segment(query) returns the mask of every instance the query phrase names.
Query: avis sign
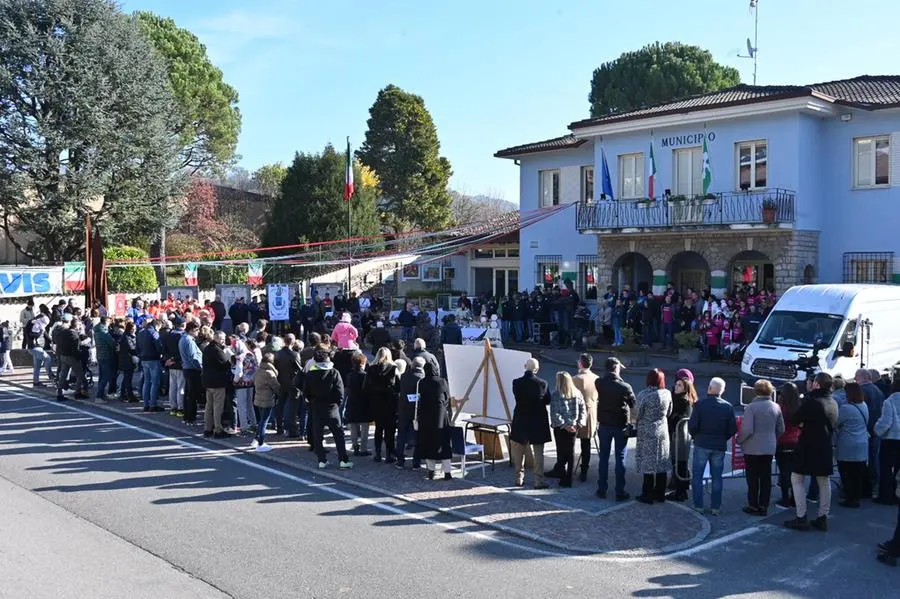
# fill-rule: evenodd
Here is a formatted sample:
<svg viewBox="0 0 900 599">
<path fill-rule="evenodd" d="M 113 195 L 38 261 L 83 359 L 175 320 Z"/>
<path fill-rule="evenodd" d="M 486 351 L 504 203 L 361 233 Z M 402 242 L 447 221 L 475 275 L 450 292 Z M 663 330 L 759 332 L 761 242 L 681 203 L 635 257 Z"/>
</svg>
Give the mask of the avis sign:
<svg viewBox="0 0 900 599">
<path fill-rule="evenodd" d="M 0 267 L 0 298 L 36 295 L 62 295 L 62 282 L 63 276 L 61 267 L 51 268 L 6 268 Z"/>
</svg>

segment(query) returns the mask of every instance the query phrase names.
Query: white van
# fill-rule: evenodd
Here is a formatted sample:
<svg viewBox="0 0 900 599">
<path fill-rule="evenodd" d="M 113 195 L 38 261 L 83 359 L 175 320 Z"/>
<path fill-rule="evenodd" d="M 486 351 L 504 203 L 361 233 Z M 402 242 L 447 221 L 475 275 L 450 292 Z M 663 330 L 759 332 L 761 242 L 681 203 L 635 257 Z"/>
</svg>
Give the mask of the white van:
<svg viewBox="0 0 900 599">
<path fill-rule="evenodd" d="M 839 374 L 851 381 L 857 369 L 862 367 L 887 372 L 900 364 L 900 286 L 840 284 L 836 285 L 809 285 L 792 287 L 779 300 L 746 350 L 741 367 L 742 378 L 750 384 L 763 378 L 775 381 L 805 380 L 806 375 L 803 369 L 789 363 L 803 357 L 812 358 L 814 348 L 818 348 L 818 369 L 833 375 Z"/>
</svg>

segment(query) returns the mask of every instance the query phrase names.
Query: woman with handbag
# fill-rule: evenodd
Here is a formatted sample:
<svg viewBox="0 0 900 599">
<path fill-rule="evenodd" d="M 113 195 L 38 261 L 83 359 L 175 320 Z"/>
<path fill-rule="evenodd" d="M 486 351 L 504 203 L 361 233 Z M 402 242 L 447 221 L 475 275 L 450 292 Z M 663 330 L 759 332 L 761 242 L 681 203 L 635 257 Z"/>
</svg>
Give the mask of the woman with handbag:
<svg viewBox="0 0 900 599">
<path fill-rule="evenodd" d="M 568 488 L 572 486 L 575 440 L 578 429 L 587 426 L 587 412 L 586 405 L 581 393 L 577 389 L 570 374 L 566 372 L 558 372 L 556 376 L 556 389 L 551 396 L 550 411 L 550 418 L 553 429 L 557 452 L 557 463 L 562 470 L 560 484 L 560 488 Z"/>
<path fill-rule="evenodd" d="M 415 403 L 413 426 L 418 435 L 413 459 L 426 461 L 426 479 L 434 480 L 437 461 L 441 461 L 444 481 L 452 479 L 451 468 L 452 446 L 451 448 L 450 397 L 448 383 L 436 373 L 432 364 L 426 362 L 424 366 L 424 378 L 418 382 L 418 399 Z"/>
<path fill-rule="evenodd" d="M 860 385 L 854 382 L 845 384 L 844 390 L 847 402 L 840 405 L 836 427 L 836 456 L 844 498 L 839 503 L 842 507 L 859 508 L 863 489 L 863 482 L 866 471 L 869 441 L 867 426 L 869 416 L 864 394 Z"/>
</svg>

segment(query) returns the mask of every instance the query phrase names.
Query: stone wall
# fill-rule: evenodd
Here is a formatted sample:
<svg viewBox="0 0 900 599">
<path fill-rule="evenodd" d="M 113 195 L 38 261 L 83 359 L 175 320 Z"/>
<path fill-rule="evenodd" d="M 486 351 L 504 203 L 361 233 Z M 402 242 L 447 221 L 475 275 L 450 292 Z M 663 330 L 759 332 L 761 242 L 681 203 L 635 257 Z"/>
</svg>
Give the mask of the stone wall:
<svg viewBox="0 0 900 599">
<path fill-rule="evenodd" d="M 803 283 L 804 268 L 809 265 L 813 266 L 814 279 L 819 270 L 819 233 L 812 231 L 799 231 L 777 228 L 748 228 L 738 230 L 644 234 L 600 235 L 598 244 L 599 268 L 600 281 L 603 286 L 612 280 L 617 261 L 628 253 L 638 253 L 648 260 L 652 271 L 666 271 L 667 276 L 672 276 L 672 259 L 682 252 L 690 252 L 698 254 L 706 261 L 709 271 L 724 271 L 730 277 L 732 264 L 737 256 L 744 252 L 760 253 L 774 264 L 776 290 L 782 291 L 791 286 Z"/>
</svg>

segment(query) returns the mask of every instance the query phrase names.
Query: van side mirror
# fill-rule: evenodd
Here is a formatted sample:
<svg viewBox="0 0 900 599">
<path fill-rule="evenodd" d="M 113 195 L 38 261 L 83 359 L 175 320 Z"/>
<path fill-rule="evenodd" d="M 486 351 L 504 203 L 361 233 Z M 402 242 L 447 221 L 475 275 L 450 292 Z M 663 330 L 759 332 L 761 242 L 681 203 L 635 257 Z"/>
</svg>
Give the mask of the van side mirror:
<svg viewBox="0 0 900 599">
<path fill-rule="evenodd" d="M 848 357 L 852 358 L 855 357 L 855 347 L 853 343 L 848 341 L 849 342 L 844 342 L 841 348 L 835 352 L 835 357 Z"/>
</svg>

